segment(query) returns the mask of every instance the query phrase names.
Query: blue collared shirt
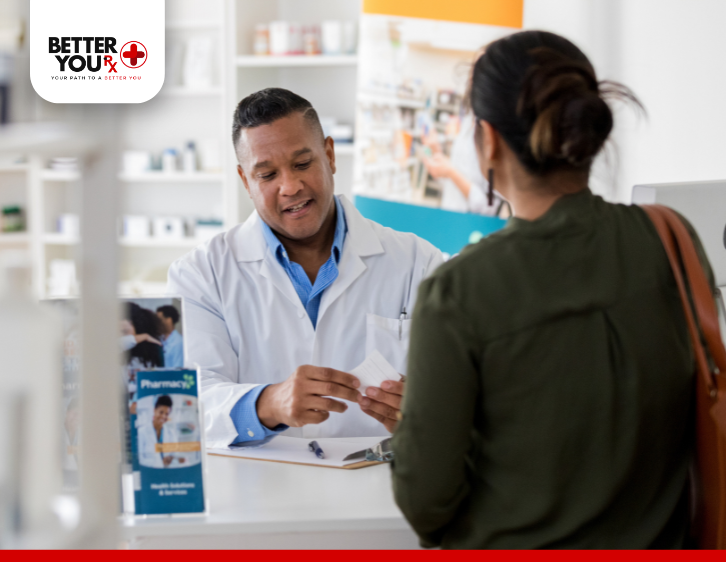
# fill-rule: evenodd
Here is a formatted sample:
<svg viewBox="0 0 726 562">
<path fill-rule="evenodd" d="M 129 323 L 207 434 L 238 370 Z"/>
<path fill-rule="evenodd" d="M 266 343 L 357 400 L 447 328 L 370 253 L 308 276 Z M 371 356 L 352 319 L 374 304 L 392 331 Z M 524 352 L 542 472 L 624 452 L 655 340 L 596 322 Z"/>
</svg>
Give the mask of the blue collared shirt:
<svg viewBox="0 0 726 562">
<path fill-rule="evenodd" d="M 162 341 L 165 367 L 170 368 L 184 367 L 183 346 L 183 339 L 178 331 L 174 330 Z"/>
<path fill-rule="evenodd" d="M 315 282 L 311 283 L 302 266 L 290 260 L 284 247 L 267 223 L 262 222 L 263 234 L 269 248 L 290 279 L 315 329 L 323 291 L 333 283 L 338 276 L 338 267 L 341 257 L 347 229 L 345 214 L 339 199 L 335 196 L 336 212 L 336 226 L 330 257 L 320 268 L 316 276 Z M 234 443 L 263 440 L 268 441 L 289 427 L 282 424 L 271 430 L 261 424 L 257 415 L 256 403 L 261 393 L 267 385 L 261 385 L 248 392 L 233 406 L 230 415 L 239 435 Z"/>
<path fill-rule="evenodd" d="M 304 306 L 315 329 L 321 300 L 324 290 L 334 282 L 338 275 L 338 265 L 341 256 L 347 228 L 344 212 L 339 199 L 335 196 L 336 212 L 336 227 L 330 257 L 319 269 L 313 285 L 301 265 L 289 260 L 287 252 L 282 244 L 267 224 L 262 222 L 263 234 L 268 246 L 275 256 L 278 262 L 284 268 Z"/>
</svg>

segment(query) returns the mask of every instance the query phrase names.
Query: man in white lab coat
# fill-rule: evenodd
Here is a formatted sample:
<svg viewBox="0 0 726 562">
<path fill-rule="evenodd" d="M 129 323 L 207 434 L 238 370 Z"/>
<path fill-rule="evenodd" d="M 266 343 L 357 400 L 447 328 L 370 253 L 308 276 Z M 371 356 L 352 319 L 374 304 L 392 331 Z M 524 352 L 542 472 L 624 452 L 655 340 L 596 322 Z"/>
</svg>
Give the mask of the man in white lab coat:
<svg viewBox="0 0 726 562">
<path fill-rule="evenodd" d="M 333 139 L 324 137 L 317 114 L 308 101 L 285 89 L 273 88 L 254 93 L 240 102 L 234 115 L 233 140 L 239 164 L 238 172 L 256 208 L 248 220 L 177 260 L 169 271 L 169 293 L 184 297 L 189 361 L 199 363 L 208 447 L 223 447 L 236 442 L 267 440 L 279 434 L 307 437 L 387 436 L 395 424 L 405 383 L 391 381 L 378 388 L 359 388 L 359 381 L 349 373 L 375 348 L 401 373 L 405 374 L 411 314 L 419 283 L 443 261 L 439 250 L 412 234 L 396 232 L 365 219 L 346 198 L 334 196 L 335 151 Z"/>
</svg>

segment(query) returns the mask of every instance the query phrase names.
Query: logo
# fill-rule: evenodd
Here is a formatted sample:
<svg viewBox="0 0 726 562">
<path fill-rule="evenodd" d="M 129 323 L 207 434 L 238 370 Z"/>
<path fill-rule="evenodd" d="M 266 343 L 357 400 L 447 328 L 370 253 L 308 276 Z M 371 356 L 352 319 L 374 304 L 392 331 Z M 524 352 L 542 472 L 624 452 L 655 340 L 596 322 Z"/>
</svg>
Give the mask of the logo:
<svg viewBox="0 0 726 562">
<path fill-rule="evenodd" d="M 30 44 L 31 66 L 31 81 L 37 93 L 46 100 L 55 103 L 142 103 L 151 99 L 158 93 L 164 83 L 165 65 L 165 0 L 124 0 L 124 9 L 110 17 L 107 3 L 96 0 L 30 0 L 30 20 L 33 31 Z"/>
<path fill-rule="evenodd" d="M 145 64 L 148 58 L 146 49 L 141 42 L 131 41 L 133 42 L 126 43 L 122 48 L 122 53 L 121 62 L 129 68 L 139 68 Z"/>
<path fill-rule="evenodd" d="M 195 386 L 195 378 L 193 375 L 185 374 L 183 376 L 183 380 L 169 380 L 155 381 L 146 379 L 142 379 L 140 385 L 142 389 L 165 390 L 175 389 L 190 390 Z"/>
<path fill-rule="evenodd" d="M 188 389 L 192 388 L 195 384 L 195 377 L 192 375 L 188 374 L 184 374 L 183 379 L 187 386 L 185 387 Z"/>
</svg>

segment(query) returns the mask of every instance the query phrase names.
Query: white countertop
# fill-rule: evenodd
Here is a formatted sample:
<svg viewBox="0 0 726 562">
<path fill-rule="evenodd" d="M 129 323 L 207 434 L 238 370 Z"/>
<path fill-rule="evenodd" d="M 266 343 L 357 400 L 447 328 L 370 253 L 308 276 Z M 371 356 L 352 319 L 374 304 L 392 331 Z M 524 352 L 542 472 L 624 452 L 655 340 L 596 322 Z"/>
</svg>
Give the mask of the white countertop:
<svg viewBox="0 0 726 562">
<path fill-rule="evenodd" d="M 193 536 L 209 536 L 251 534 L 320 533 L 381 533 L 389 535 L 396 533 L 398 543 L 403 538 L 407 548 L 417 547 L 416 537 L 394 502 L 391 487 L 390 466 L 386 464 L 351 470 L 308 466 L 207 455 L 206 492 L 208 496 L 209 514 L 202 516 L 168 516 L 126 517 L 122 519 L 122 535 L 125 540 L 132 540 L 152 537 L 168 539 Z"/>
</svg>

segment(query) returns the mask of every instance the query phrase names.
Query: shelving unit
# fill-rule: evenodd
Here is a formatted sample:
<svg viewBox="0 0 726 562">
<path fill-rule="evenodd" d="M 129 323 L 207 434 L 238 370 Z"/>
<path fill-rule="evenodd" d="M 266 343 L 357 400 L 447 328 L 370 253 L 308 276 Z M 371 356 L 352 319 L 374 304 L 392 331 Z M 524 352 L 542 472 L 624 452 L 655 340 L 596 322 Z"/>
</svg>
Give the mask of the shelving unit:
<svg viewBox="0 0 726 562">
<path fill-rule="evenodd" d="M 40 179 L 44 181 L 53 182 L 74 182 L 80 180 L 80 174 L 78 171 L 64 170 L 42 169 L 40 173 Z"/>
<path fill-rule="evenodd" d="M 125 107 L 120 134 L 121 150 L 146 150 L 158 159 L 166 148 L 173 148 L 180 152 L 188 141 L 194 141 L 198 148 L 201 142 L 213 141 L 220 147 L 220 170 L 208 171 L 167 173 L 159 171 L 139 173 L 120 173 L 123 214 L 157 217 L 181 217 L 188 223 L 195 218 L 213 218 L 221 220 L 226 229 L 237 223 L 236 196 L 231 192 L 236 188 L 225 171 L 230 164 L 226 149 L 229 137 L 231 111 L 227 101 L 229 75 L 226 46 L 234 30 L 227 25 L 226 16 L 231 0 L 174 0 L 166 3 L 167 70 L 166 83 L 157 97 L 142 105 Z M 203 241 L 191 236 L 176 240 L 154 238 L 136 239 L 120 238 L 120 285 L 122 292 L 136 294 L 163 292 L 170 264 Z M 212 43 L 212 82 L 204 86 L 190 86 L 183 78 L 184 56 L 190 40 L 207 37 Z"/>
<path fill-rule="evenodd" d="M 59 235 L 45 235 L 45 201 L 44 192 L 46 188 L 57 193 L 59 186 L 77 181 L 81 176 L 76 172 L 44 169 L 39 159 L 31 158 L 27 164 L 0 165 L 0 202 L 4 204 L 18 204 L 24 209 L 26 230 L 22 232 L 0 233 L 0 251 L 10 249 L 20 249 L 28 252 L 33 262 L 33 284 L 36 294 L 41 298 L 45 296 L 46 278 L 48 260 L 68 253 L 63 247 L 58 251 L 46 246 L 70 246 L 68 239 L 64 239 Z"/>
<path fill-rule="evenodd" d="M 357 66 L 358 59 L 356 55 L 302 55 L 280 56 L 267 56 L 241 55 L 236 58 L 236 65 L 240 68 L 273 68 L 296 67 L 316 67 Z"/>
<path fill-rule="evenodd" d="M 192 88 L 180 86 L 173 86 L 171 87 L 164 87 L 159 94 L 160 96 L 165 97 L 208 97 L 223 96 L 223 91 L 220 87 L 204 88 Z"/>
<path fill-rule="evenodd" d="M 42 240 L 44 244 L 60 246 L 75 246 L 80 242 L 79 238 L 70 236 L 64 234 L 58 233 L 43 233 Z"/>
<path fill-rule="evenodd" d="M 21 173 L 26 172 L 30 167 L 26 164 L 2 164 L 0 167 L 0 173 Z"/>
<path fill-rule="evenodd" d="M 187 31 L 210 30 L 219 30 L 223 25 L 221 21 L 215 20 L 203 20 L 199 21 L 189 20 L 181 20 L 179 21 L 167 21 L 165 26 L 168 31 Z"/>
<path fill-rule="evenodd" d="M 120 246 L 131 248 L 185 248 L 190 249 L 204 242 L 203 240 L 192 238 L 186 238 L 177 240 L 169 239 L 157 239 L 153 238 L 143 239 L 130 239 L 120 238 L 118 242 Z M 47 233 L 43 235 L 43 242 L 48 245 L 69 246 L 73 246 L 79 244 L 80 240 L 78 238 L 56 233 Z M 13 236 L 5 235 L 11 238 Z"/>
<path fill-rule="evenodd" d="M 0 246 L 13 246 L 21 244 L 22 245 L 26 244 L 30 239 L 30 235 L 26 232 L 8 233 L 0 233 Z"/>
<path fill-rule="evenodd" d="M 190 249 L 204 242 L 203 241 L 195 238 L 186 238 L 177 240 L 167 239 L 156 239 L 152 238 L 146 239 L 126 239 L 122 238 L 118 240 L 120 245 L 129 248 L 181 248 Z"/>
<path fill-rule="evenodd" d="M 31 239 L 29 229 L 31 221 L 28 212 L 31 195 L 30 177 L 29 172 L 30 168 L 29 164 L 17 164 L 7 163 L 0 165 L 0 207 L 18 205 L 24 211 L 26 226 L 26 230 L 21 232 L 0 232 L 0 251 L 14 249 L 28 249 Z"/>
<path fill-rule="evenodd" d="M 256 24 L 279 20 L 294 21 L 304 25 L 318 24 L 325 20 L 358 21 L 361 10 L 361 0 L 280 0 L 265 2 L 254 0 L 233 0 L 228 3 L 227 24 L 229 66 L 227 72 L 234 77 L 228 84 L 227 109 L 231 113 L 239 100 L 264 87 L 280 87 L 289 89 L 308 99 L 317 110 L 321 118 L 333 116 L 339 123 L 355 124 L 358 59 L 357 55 L 329 55 L 257 56 L 253 55 L 254 29 Z M 336 148 L 336 193 L 352 196 L 354 144 L 337 143 Z M 244 220 L 254 208 L 232 166 L 228 166 L 229 184 L 237 186 L 235 191 L 239 198 L 237 219 Z M 231 164 L 236 164 L 234 154 L 230 151 Z"/>
<path fill-rule="evenodd" d="M 209 219 L 221 219 L 225 230 L 247 219 L 254 207 L 238 176 L 236 156 L 230 139 L 231 117 L 239 101 L 256 90 L 274 86 L 289 88 L 312 102 L 321 117 L 333 117 L 340 123 L 355 124 L 358 55 L 324 56 L 253 56 L 254 25 L 277 20 L 297 21 L 304 25 L 318 24 L 324 20 L 358 21 L 362 0 L 175 0 L 167 3 L 167 54 L 170 65 L 163 91 L 147 103 L 121 107 L 118 149 L 147 151 L 158 158 L 166 148 L 181 149 L 187 141 L 215 141 L 220 149 L 220 169 L 189 174 L 153 172 L 134 174 L 121 173 L 121 214 Z M 36 293 L 45 297 L 52 259 L 76 260 L 80 239 L 55 232 L 57 216 L 69 213 L 79 214 L 78 188 L 82 179 L 79 172 L 48 169 L 47 162 L 32 160 L 26 164 L 0 165 L 0 204 L 20 203 L 27 211 L 27 233 L 0 234 L 0 249 L 27 248 L 33 257 Z M 203 241 L 190 237 L 178 240 L 150 239 L 136 240 L 120 238 L 120 290 L 130 295 L 163 293 L 169 264 Z M 171 56 L 174 46 L 198 37 L 207 37 L 213 40 L 213 83 L 204 87 L 186 87 L 181 77 L 183 55 L 174 62 Z M 336 192 L 352 195 L 354 143 L 336 143 Z"/>
<path fill-rule="evenodd" d="M 180 172 L 176 173 L 156 172 L 147 172 L 136 174 L 120 174 L 119 179 L 124 182 L 131 183 L 162 183 L 173 184 L 214 183 L 223 182 L 225 178 L 224 174 L 220 173 L 206 173 L 202 172 L 192 173 L 186 173 Z"/>
<path fill-rule="evenodd" d="M 360 102 L 375 105 L 406 108 L 419 109 L 423 109 L 426 103 L 422 100 L 411 99 L 399 97 L 392 95 L 362 92 L 358 94 L 357 98 Z"/>
</svg>

